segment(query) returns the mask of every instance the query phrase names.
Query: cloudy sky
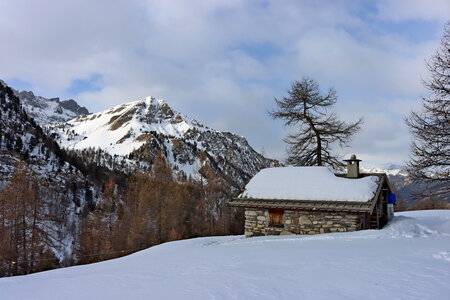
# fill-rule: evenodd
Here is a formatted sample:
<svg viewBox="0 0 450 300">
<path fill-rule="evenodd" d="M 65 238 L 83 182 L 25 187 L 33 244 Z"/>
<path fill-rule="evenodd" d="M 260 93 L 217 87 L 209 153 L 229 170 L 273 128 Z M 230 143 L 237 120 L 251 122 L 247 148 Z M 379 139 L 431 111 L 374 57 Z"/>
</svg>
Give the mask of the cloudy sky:
<svg viewBox="0 0 450 300">
<path fill-rule="evenodd" d="M 315 1 L 285 0 L 188 0 L 184 1 L 138 0 L 76 0 L 1 0 L 0 5 L 0 77 L 16 89 L 29 90 L 46 97 L 73 98 L 94 113 L 121 103 L 136 100 L 150 95 L 165 99 L 175 109 L 215 129 L 230 131 L 246 137 L 254 148 L 270 157 L 285 159 L 285 148 L 282 139 L 290 129 L 284 127 L 281 121 L 271 119 L 266 112 L 275 106 L 272 99 L 284 96 L 292 81 L 308 76 L 317 80 L 323 90 L 334 87 L 339 95 L 336 110 L 343 120 L 353 121 L 362 116 L 365 120 L 363 127 L 344 154 L 355 153 L 368 164 L 402 163 L 408 159 L 410 137 L 403 120 L 411 110 L 419 108 L 419 98 L 426 93 L 421 82 L 428 75 L 423 63 L 438 48 L 444 25 L 450 18 L 450 0 Z"/>
</svg>

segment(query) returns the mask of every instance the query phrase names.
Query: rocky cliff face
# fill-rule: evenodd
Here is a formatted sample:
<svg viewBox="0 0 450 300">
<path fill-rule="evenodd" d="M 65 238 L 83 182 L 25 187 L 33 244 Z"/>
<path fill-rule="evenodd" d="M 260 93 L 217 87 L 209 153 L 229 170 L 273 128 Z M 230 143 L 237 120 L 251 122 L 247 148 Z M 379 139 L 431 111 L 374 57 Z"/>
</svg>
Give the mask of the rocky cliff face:
<svg viewBox="0 0 450 300">
<path fill-rule="evenodd" d="M 34 93 L 30 91 L 14 91 L 16 95 L 20 100 L 24 108 L 30 117 L 32 117 L 38 124 L 42 125 L 59 123 L 67 121 L 79 116 L 89 114 L 89 111 L 84 107 L 79 106 L 75 101 L 71 99 L 62 101 L 58 98 L 46 98 L 34 95 Z"/>
<path fill-rule="evenodd" d="M 34 171 L 41 174 L 46 173 L 48 177 L 53 175 L 52 170 L 57 169 L 63 169 L 69 166 L 62 157 L 62 152 L 57 143 L 47 136 L 43 131 L 41 127 L 33 118 L 28 115 L 21 102 L 12 89 L 0 81 L 0 149 L 2 153 L 1 157 L 3 161 L 1 168 L 3 179 L 7 178 L 16 160 L 25 160 Z"/>
</svg>

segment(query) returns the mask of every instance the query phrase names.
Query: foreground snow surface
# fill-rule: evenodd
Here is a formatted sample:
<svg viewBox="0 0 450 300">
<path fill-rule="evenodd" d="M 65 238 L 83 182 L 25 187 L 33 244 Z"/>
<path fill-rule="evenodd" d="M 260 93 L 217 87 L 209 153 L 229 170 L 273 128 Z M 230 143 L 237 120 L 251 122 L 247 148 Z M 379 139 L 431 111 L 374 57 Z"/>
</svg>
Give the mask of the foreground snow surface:
<svg viewBox="0 0 450 300">
<path fill-rule="evenodd" d="M 0 279 L 0 299 L 220 299 L 450 299 L 450 211 L 420 211 L 397 214 L 391 223 L 382 230 L 371 230 L 352 233 L 335 233 L 310 236 L 289 236 L 246 238 L 238 236 L 199 238 L 162 244 L 126 257 L 105 262 L 56 270 L 23 276 Z"/>
</svg>

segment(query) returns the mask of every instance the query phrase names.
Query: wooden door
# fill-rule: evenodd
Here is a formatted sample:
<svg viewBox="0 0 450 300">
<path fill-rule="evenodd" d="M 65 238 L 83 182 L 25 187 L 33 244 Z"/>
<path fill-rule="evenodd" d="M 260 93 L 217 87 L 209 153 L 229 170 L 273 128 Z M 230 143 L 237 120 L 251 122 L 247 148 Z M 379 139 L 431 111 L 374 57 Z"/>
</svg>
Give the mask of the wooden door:
<svg viewBox="0 0 450 300">
<path fill-rule="evenodd" d="M 269 226 L 272 227 L 284 227 L 283 216 L 284 218 L 284 209 L 269 209 Z"/>
</svg>

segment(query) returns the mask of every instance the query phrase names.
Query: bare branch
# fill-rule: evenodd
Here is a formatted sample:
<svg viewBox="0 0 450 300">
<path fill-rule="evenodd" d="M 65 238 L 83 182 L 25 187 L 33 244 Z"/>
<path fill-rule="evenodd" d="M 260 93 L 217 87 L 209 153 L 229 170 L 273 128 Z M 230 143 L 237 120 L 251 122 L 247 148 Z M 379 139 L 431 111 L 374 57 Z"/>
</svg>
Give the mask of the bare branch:
<svg viewBox="0 0 450 300">
<path fill-rule="evenodd" d="M 275 99 L 277 108 L 269 112 L 274 119 L 280 119 L 284 120 L 286 126 L 299 126 L 296 134 L 289 135 L 285 138 L 285 142 L 289 145 L 287 163 L 298 166 L 307 165 L 326 165 L 334 167 L 338 167 L 343 164 L 336 155 L 331 153 L 331 148 L 336 145 L 342 148 L 348 145 L 352 136 L 360 130 L 363 120 L 361 119 L 354 123 L 349 124 L 340 120 L 336 114 L 332 109 L 337 100 L 336 91 L 331 87 L 326 94 L 321 94 L 319 84 L 313 79 L 306 77 L 299 81 L 293 81 L 290 91 L 288 89 L 288 96 L 281 99 Z"/>
<path fill-rule="evenodd" d="M 432 57 L 426 62 L 426 66 L 431 75 L 431 79 L 423 82 L 424 86 L 428 89 L 429 95 L 422 99 L 422 111 L 412 111 L 409 117 L 405 120 L 410 130 L 413 139 L 411 143 L 411 155 L 410 160 L 407 166 L 408 170 L 415 180 L 424 180 L 430 183 L 450 182 L 450 21 L 445 27 L 444 34 L 440 47 Z M 449 195 L 450 191 L 447 188 L 439 192 Z"/>
</svg>

